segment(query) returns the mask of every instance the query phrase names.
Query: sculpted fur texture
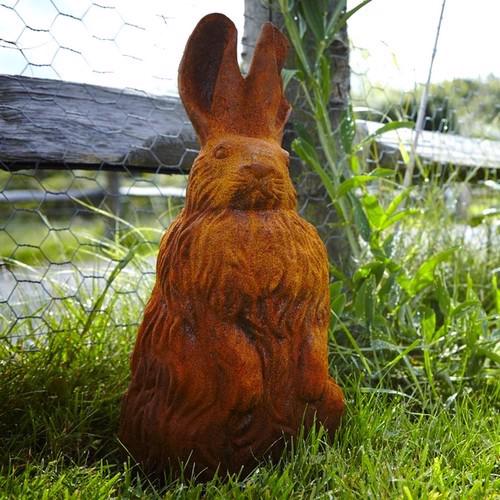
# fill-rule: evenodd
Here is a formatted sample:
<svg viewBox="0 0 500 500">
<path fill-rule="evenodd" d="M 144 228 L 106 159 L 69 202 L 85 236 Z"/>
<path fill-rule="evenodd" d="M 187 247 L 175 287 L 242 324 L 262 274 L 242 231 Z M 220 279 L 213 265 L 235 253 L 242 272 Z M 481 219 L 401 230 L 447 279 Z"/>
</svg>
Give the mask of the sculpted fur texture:
<svg viewBox="0 0 500 500">
<path fill-rule="evenodd" d="M 140 327 L 132 359 L 132 378 L 122 406 L 120 437 L 127 448 L 148 470 L 160 472 L 184 462 L 207 475 L 251 469 L 260 456 L 278 456 L 287 437 L 295 436 L 303 424 L 307 429 L 317 420 L 332 433 L 338 426 L 344 407 L 342 391 L 328 375 L 327 332 L 329 317 L 328 261 L 325 249 L 315 229 L 296 213 L 296 195 L 288 173 L 288 153 L 279 146 L 290 108 L 283 95 L 280 73 L 287 53 L 287 40 L 271 23 L 263 26 L 248 76 L 242 77 L 236 61 L 236 31 L 232 22 L 221 14 L 212 14 L 202 19 L 189 39 L 179 71 L 179 92 L 203 146 L 190 172 L 185 209 L 162 237 L 157 262 L 157 279 Z"/>
</svg>

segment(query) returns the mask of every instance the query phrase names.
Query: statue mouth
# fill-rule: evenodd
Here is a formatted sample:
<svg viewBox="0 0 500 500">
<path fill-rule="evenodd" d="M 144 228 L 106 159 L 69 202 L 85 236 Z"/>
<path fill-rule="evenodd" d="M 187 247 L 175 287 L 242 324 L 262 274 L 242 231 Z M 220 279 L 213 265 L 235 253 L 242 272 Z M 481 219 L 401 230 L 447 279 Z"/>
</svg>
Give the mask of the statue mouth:
<svg viewBox="0 0 500 500">
<path fill-rule="evenodd" d="M 278 183 L 270 177 L 265 179 L 255 179 L 250 182 L 248 180 L 235 191 L 232 197 L 231 207 L 245 210 L 250 209 L 274 209 L 280 206 L 282 199 L 281 191 L 277 185 Z"/>
</svg>

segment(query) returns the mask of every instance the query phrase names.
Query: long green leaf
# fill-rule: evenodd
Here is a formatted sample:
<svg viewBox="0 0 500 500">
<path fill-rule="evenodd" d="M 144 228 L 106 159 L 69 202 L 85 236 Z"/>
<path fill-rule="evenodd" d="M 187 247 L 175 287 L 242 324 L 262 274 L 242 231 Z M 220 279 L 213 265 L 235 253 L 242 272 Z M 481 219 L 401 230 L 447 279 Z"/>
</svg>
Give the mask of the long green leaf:
<svg viewBox="0 0 500 500">
<path fill-rule="evenodd" d="M 394 121 L 386 124 L 377 129 L 376 131 L 362 139 L 360 142 L 353 147 L 353 152 L 361 150 L 365 145 L 369 144 L 372 140 L 381 135 L 387 132 L 399 129 L 406 128 L 413 129 L 415 124 L 411 121 Z"/>
<path fill-rule="evenodd" d="M 399 353 L 398 355 L 386 364 L 384 368 L 390 368 L 396 364 L 410 352 L 418 347 L 420 343 L 420 339 L 416 339 L 416 340 Z"/>
<path fill-rule="evenodd" d="M 296 138 L 291 145 L 293 149 L 303 161 L 305 161 L 320 177 L 332 201 L 336 201 L 336 191 L 332 180 L 328 174 L 321 165 L 318 158 L 314 147 L 301 138 Z"/>
<path fill-rule="evenodd" d="M 332 314 L 337 320 L 340 327 L 344 333 L 351 344 L 354 350 L 358 355 L 366 371 L 371 375 L 372 371 L 367 357 L 363 353 L 359 345 L 347 326 L 335 312 L 336 311 L 332 310 Z"/>
<path fill-rule="evenodd" d="M 449 259 L 454 254 L 456 250 L 455 248 L 451 248 L 436 254 L 422 263 L 415 274 L 414 278 L 410 278 L 402 275 L 398 277 L 398 282 L 407 293 L 409 296 L 413 296 L 427 286 L 433 283 L 434 279 L 434 272 L 438 264 Z"/>
<path fill-rule="evenodd" d="M 281 74 L 283 82 L 283 90 L 287 90 L 286 89 L 293 78 L 297 76 L 298 70 L 294 69 L 285 69 L 287 68 L 283 69 Z"/>
<path fill-rule="evenodd" d="M 377 168 L 368 174 L 362 175 L 356 175 L 344 181 L 338 186 L 337 191 L 337 197 L 345 196 L 349 192 L 358 187 L 360 187 L 370 182 L 380 180 L 380 177 L 391 176 L 395 175 L 393 170 L 387 169 Z"/>
<path fill-rule="evenodd" d="M 85 324 L 80 335 L 85 335 L 89 330 L 93 322 L 96 315 L 99 311 L 110 288 L 112 284 L 121 272 L 135 256 L 138 245 L 137 244 L 130 248 L 126 256 L 121 260 L 117 264 L 106 281 L 104 288 L 95 301 Z"/>
<path fill-rule="evenodd" d="M 350 104 L 347 109 L 343 114 L 341 119 L 340 128 L 340 133 L 341 141 L 344 151 L 349 156 L 352 152 L 353 141 L 356 134 L 356 126 L 352 109 Z"/>
<path fill-rule="evenodd" d="M 373 0 L 364 0 L 359 4 L 352 9 L 345 13 L 345 14 L 340 20 L 341 23 L 345 23 L 350 17 L 366 5 L 372 1 Z"/>
<path fill-rule="evenodd" d="M 367 175 L 357 175 L 346 180 L 341 183 L 337 189 L 337 197 L 345 196 L 349 192 L 356 188 L 366 184 L 367 183 L 377 180 L 377 178 L 373 176 Z"/>
<path fill-rule="evenodd" d="M 403 210 L 388 218 L 384 217 L 383 221 L 380 222 L 379 230 L 382 231 L 386 229 L 397 222 L 410 216 L 416 215 L 420 213 L 420 211 L 416 209 L 407 209 Z"/>
<path fill-rule="evenodd" d="M 350 193 L 349 199 L 352 205 L 354 221 L 358 232 L 365 241 L 369 243 L 371 236 L 371 227 L 364 210 L 358 198 L 354 194 Z"/>
<path fill-rule="evenodd" d="M 367 216 L 372 228 L 378 230 L 383 220 L 384 214 L 383 208 L 380 205 L 376 196 L 370 194 L 366 194 L 361 198 L 361 202 L 365 210 Z"/>
<path fill-rule="evenodd" d="M 299 31 L 298 26 L 291 11 L 288 0 L 279 0 L 280 9 L 283 14 L 285 25 L 289 38 L 298 57 L 298 61 L 305 76 L 310 78 L 311 74 L 309 62 L 303 46 L 302 37 Z"/>
<path fill-rule="evenodd" d="M 315 0 L 314 2 L 308 1 L 304 1 L 300 2 L 299 6 L 307 24 L 317 41 L 323 40 L 325 36 L 325 28 L 324 15 L 326 12 L 326 6 L 324 0 Z"/>
<path fill-rule="evenodd" d="M 396 210 L 400 205 L 409 195 L 412 190 L 411 186 L 410 188 L 404 190 L 392 199 L 389 205 L 385 211 L 386 218 L 387 218 L 393 215 Z"/>
<path fill-rule="evenodd" d="M 326 31 L 326 36 L 329 41 L 332 40 L 337 33 L 337 29 L 339 18 L 341 17 L 342 13 L 345 9 L 347 4 L 346 0 L 338 0 L 330 17 L 327 22 Z"/>
</svg>

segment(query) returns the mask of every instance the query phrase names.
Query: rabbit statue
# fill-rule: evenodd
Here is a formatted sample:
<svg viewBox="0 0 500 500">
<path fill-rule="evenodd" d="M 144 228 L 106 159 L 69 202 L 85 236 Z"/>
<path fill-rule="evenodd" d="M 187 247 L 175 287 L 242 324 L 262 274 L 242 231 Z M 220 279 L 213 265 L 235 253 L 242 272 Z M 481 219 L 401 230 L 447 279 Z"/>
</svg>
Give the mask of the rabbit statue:
<svg viewBox="0 0 500 500">
<path fill-rule="evenodd" d="M 287 439 L 319 422 L 332 434 L 339 424 L 344 407 L 343 392 L 328 374 L 327 335 L 329 320 L 329 286 L 327 252 L 314 227 L 301 218 L 296 211 L 296 195 L 288 171 L 288 153 L 280 147 L 283 130 L 291 109 L 284 97 L 281 72 L 289 45 L 284 35 L 269 22 L 262 27 L 247 77 L 241 75 L 236 57 L 237 31 L 231 20 L 221 14 L 210 14 L 201 20 L 189 38 L 179 69 L 179 93 L 202 146 L 190 172 L 185 207 L 162 237 L 157 262 L 157 278 L 141 324 L 131 362 L 132 379 L 123 400 L 119 435 L 126 448 L 149 471 L 178 470 L 180 462 L 189 463 L 191 468 L 206 475 L 251 470 L 259 457 L 277 458 Z"/>
</svg>

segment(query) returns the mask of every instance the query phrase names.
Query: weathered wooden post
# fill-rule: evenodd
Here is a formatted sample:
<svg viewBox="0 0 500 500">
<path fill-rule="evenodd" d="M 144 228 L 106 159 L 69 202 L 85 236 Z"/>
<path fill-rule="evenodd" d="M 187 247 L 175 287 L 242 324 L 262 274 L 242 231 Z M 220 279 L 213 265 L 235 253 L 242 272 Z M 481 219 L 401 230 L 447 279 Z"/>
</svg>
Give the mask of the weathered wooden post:
<svg viewBox="0 0 500 500">
<path fill-rule="evenodd" d="M 106 172 L 107 187 L 106 188 L 106 195 L 108 199 L 108 207 L 112 215 L 117 217 L 121 217 L 121 205 L 122 207 L 120 189 L 120 172 Z M 106 220 L 107 226 L 107 235 L 110 239 L 114 239 L 116 231 L 118 227 L 118 221 L 114 218 L 109 218 Z"/>
<path fill-rule="evenodd" d="M 319 176 L 307 169 L 297 157 L 291 161 L 291 175 L 296 185 L 301 214 L 316 226 L 327 248 L 330 261 L 345 272 L 349 271 L 352 266 L 350 248 L 343 228 L 338 226 L 338 218 Z M 337 150 L 342 151 L 340 136 L 340 127 L 349 102 L 350 90 L 349 45 L 346 25 L 344 25 L 331 45 L 328 49 L 332 71 L 331 90 L 329 109 L 332 129 L 336 135 Z M 245 20 L 242 44 L 242 67 L 245 72 L 250 63 L 253 48 L 262 24 L 269 20 L 281 28 L 284 23 L 276 3 L 271 0 L 245 0 Z M 294 111 L 291 122 L 297 121 L 307 128 L 315 129 L 309 113 L 304 112 L 305 104 L 301 99 L 293 99 Z M 294 137 L 293 125 L 290 125 L 285 136 L 285 147 L 288 147 Z M 332 0 L 326 3 L 329 14 L 337 9 L 340 0 Z M 287 91 L 290 96 L 297 94 L 292 83 Z M 343 158 L 339 155 L 339 170 L 341 170 Z M 306 34 L 305 41 L 306 47 L 310 41 Z M 320 2 L 316 8 L 321 9 Z"/>
<path fill-rule="evenodd" d="M 176 470 L 180 460 L 195 463 L 194 470 L 206 473 L 248 471 L 262 455 L 279 455 L 285 439 L 295 436 L 303 424 L 311 428 L 315 418 L 333 434 L 340 421 L 344 406 L 342 391 L 328 375 L 327 334 L 329 319 L 328 264 L 326 250 L 314 227 L 302 219 L 296 211 L 296 195 L 288 173 L 288 153 L 279 146 L 290 108 L 283 94 L 280 74 L 289 44 L 279 30 L 269 23 L 263 26 L 247 77 L 241 76 L 236 57 L 236 30 L 231 20 L 218 13 L 202 18 L 188 41 L 179 72 L 179 92 L 202 146 L 190 172 L 185 209 L 162 238 L 157 264 L 157 280 L 145 312 L 132 359 L 132 379 L 122 406 L 120 436 L 127 449 L 150 471 Z"/>
</svg>

